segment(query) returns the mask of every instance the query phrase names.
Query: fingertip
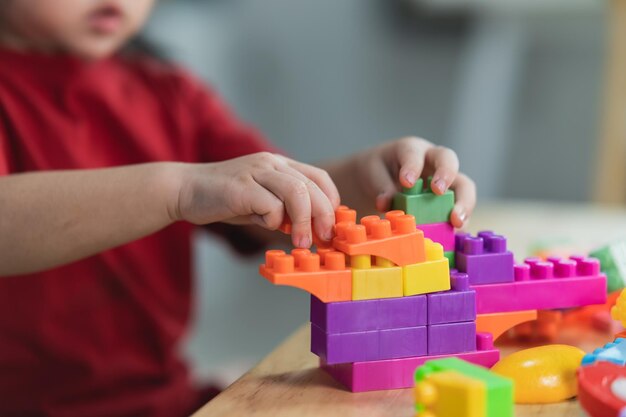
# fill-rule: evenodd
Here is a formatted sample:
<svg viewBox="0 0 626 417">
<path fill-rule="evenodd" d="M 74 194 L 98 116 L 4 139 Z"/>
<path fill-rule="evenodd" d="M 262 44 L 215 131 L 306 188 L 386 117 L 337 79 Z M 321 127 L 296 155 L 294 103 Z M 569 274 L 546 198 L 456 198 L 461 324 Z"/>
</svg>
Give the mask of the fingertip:
<svg viewBox="0 0 626 417">
<path fill-rule="evenodd" d="M 409 169 L 405 170 L 401 170 L 400 174 L 399 175 L 399 181 L 402 186 L 406 188 L 410 188 L 414 186 L 416 181 L 417 181 L 418 176 L 416 172 L 412 169 Z"/>
<path fill-rule="evenodd" d="M 376 210 L 380 212 L 384 212 L 388 211 L 391 205 L 391 201 L 392 197 L 387 193 L 380 193 L 376 198 L 376 203 L 375 201 L 376 209 Z"/>
<path fill-rule="evenodd" d="M 467 212 L 463 206 L 458 205 L 454 207 L 454 208 L 451 214 L 450 219 L 451 222 L 454 227 L 459 229 L 463 227 L 466 223 L 468 217 Z"/>
</svg>

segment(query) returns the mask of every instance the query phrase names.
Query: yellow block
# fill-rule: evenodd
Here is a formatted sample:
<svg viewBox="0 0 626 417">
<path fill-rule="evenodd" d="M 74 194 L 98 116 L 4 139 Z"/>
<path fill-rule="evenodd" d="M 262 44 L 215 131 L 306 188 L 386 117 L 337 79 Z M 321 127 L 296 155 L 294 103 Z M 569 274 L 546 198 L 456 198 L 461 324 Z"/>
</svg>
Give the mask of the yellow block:
<svg viewBox="0 0 626 417">
<path fill-rule="evenodd" d="M 417 407 L 420 409 L 419 416 L 438 417 L 485 417 L 487 409 L 487 390 L 483 382 L 454 371 L 443 371 L 430 374 L 423 381 L 416 385 L 414 393 Z"/>
<path fill-rule="evenodd" d="M 449 266 L 448 259 L 444 257 L 443 248 L 440 244 L 432 242 L 430 239 L 425 239 L 426 261 L 421 263 L 408 265 L 403 267 L 403 295 L 408 296 L 448 290 L 452 287 L 450 285 Z"/>
<path fill-rule="evenodd" d="M 375 267 L 367 269 L 352 268 L 352 300 L 358 300 L 384 298 L 403 297 L 403 273 L 401 267 L 396 266 L 392 267 Z"/>
</svg>

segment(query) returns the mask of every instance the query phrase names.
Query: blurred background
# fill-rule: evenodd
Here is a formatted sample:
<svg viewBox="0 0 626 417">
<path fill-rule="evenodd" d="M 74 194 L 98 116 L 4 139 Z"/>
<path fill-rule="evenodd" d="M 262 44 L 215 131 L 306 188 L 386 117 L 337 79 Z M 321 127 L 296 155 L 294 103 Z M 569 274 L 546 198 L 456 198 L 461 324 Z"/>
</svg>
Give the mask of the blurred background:
<svg viewBox="0 0 626 417">
<path fill-rule="evenodd" d="M 313 162 L 345 155 L 387 139 L 416 134 L 458 151 L 462 169 L 477 181 L 480 200 L 517 198 L 584 202 L 592 197 L 600 137 L 605 83 L 607 20 L 610 15 L 610 3 L 590 0 L 517 1 L 459 0 L 179 0 L 161 1 L 145 34 L 162 47 L 168 56 L 186 65 L 220 92 L 240 116 L 260 129 L 296 159 Z M 272 350 L 282 339 L 308 319 L 308 296 L 294 288 L 273 287 L 256 273 L 260 258 L 244 260 L 235 256 L 223 244 L 198 233 L 196 253 L 196 290 L 195 319 L 183 352 L 191 359 L 198 379 L 217 378 L 227 384 Z"/>
</svg>

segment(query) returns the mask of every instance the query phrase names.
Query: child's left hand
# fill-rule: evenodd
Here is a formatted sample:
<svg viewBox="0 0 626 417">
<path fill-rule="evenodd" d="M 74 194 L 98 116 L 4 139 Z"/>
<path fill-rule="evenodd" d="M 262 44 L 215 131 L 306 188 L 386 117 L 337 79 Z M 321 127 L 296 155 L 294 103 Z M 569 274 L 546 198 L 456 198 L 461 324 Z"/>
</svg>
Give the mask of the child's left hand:
<svg viewBox="0 0 626 417">
<path fill-rule="evenodd" d="M 411 188 L 418 179 L 432 176 L 431 188 L 434 193 L 440 195 L 452 188 L 455 192 L 456 202 L 450 218 L 453 225 L 458 228 L 462 227 L 473 211 L 476 201 L 476 188 L 474 182 L 467 176 L 459 172 L 459 161 L 455 152 L 448 148 L 442 147 L 420 138 L 408 137 L 386 143 L 354 155 L 347 163 L 328 168 L 341 193 L 342 201 L 351 206 L 357 206 L 374 201 L 376 209 L 381 212 L 389 210 L 393 196 L 403 187 Z M 367 200 L 363 201 L 364 196 Z"/>
</svg>

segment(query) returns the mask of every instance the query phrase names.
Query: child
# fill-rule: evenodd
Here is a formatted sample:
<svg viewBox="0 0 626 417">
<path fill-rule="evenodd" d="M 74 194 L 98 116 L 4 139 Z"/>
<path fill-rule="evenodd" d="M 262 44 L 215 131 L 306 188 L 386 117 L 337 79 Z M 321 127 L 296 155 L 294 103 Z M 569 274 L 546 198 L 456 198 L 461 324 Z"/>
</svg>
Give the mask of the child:
<svg viewBox="0 0 626 417">
<path fill-rule="evenodd" d="M 261 229 L 275 230 L 287 211 L 293 222 L 292 244 L 299 247 L 310 247 L 313 231 L 324 239 L 332 238 L 333 211 L 341 201 L 362 210 L 386 210 L 399 185 L 410 186 L 421 176 L 433 175 L 432 189 L 438 194 L 453 186 L 458 199 L 450 221 L 459 228 L 475 206 L 475 185 L 458 171 L 458 161 L 453 151 L 416 138 L 403 138 L 317 168 L 280 155 L 256 132 L 242 125 L 213 93 L 180 70 L 142 56 L 124 56 L 119 50 L 141 27 L 154 3 L 150 0 L 6 0 L 0 7 L 0 277 L 0 416 L 184 416 L 207 399 L 191 388 L 185 364 L 177 355 L 177 347 L 188 323 L 190 303 L 190 234 L 194 225 L 210 224 L 240 249 Z"/>
</svg>

